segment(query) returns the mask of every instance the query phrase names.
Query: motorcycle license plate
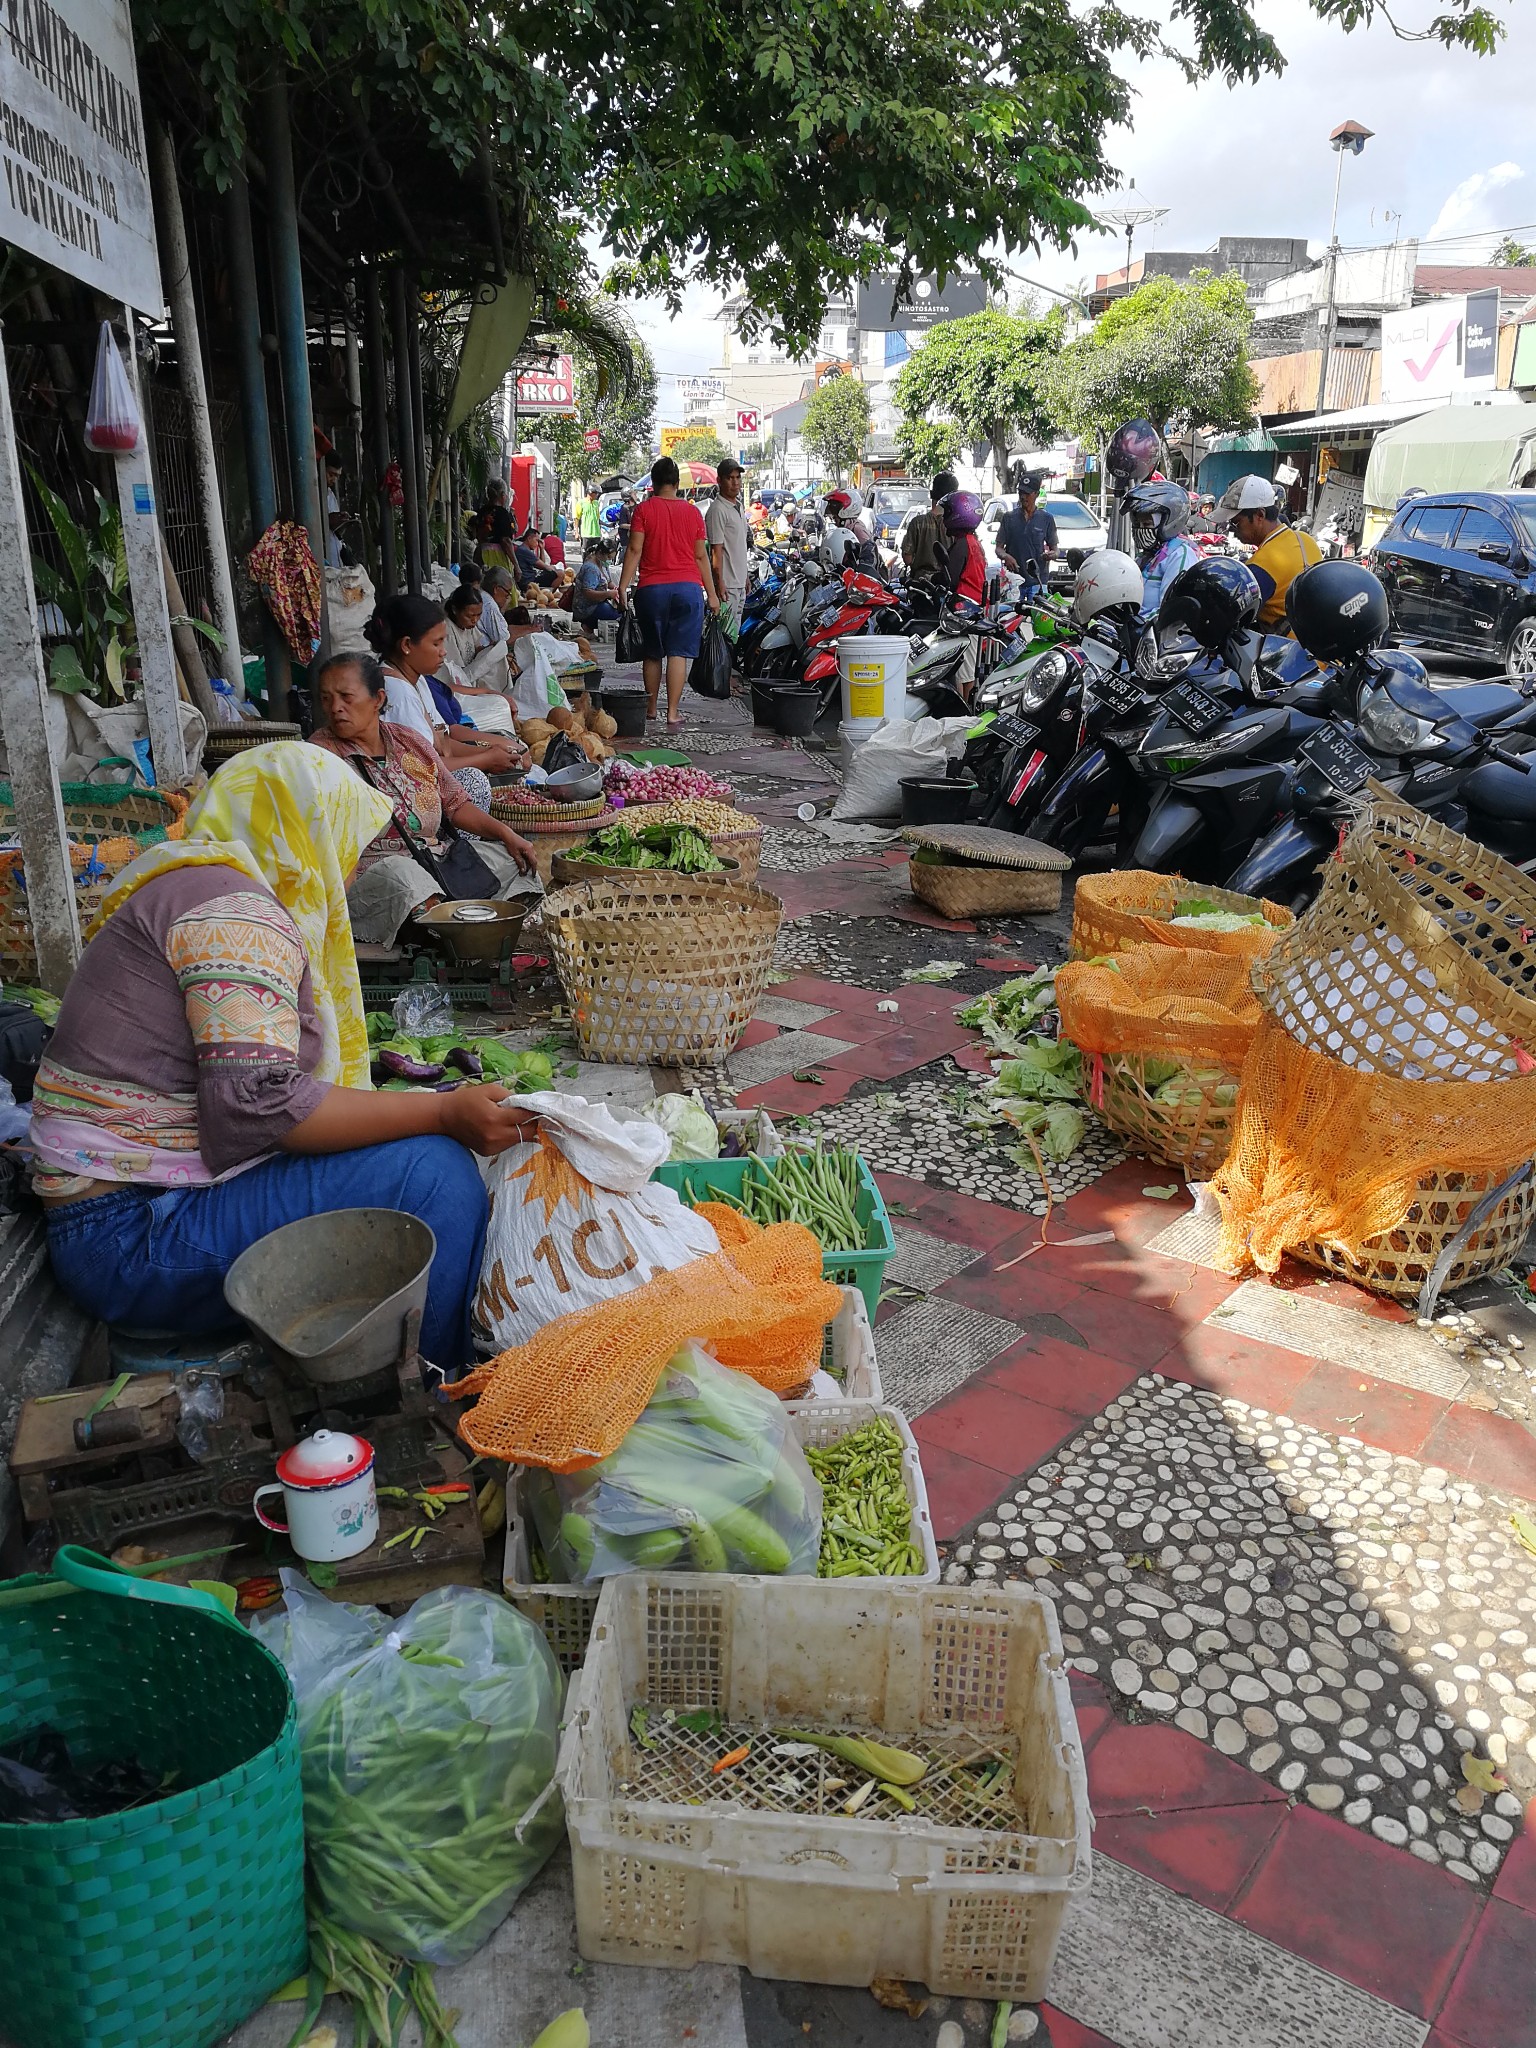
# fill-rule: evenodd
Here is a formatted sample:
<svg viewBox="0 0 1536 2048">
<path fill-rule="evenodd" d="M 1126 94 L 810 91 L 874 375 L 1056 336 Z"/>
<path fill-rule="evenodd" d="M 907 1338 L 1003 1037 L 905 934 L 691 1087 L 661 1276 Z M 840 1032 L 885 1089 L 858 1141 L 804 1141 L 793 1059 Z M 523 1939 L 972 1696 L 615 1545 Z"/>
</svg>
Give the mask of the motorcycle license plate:
<svg viewBox="0 0 1536 2048">
<path fill-rule="evenodd" d="M 1202 737 L 1224 721 L 1229 715 L 1228 708 L 1193 683 L 1183 682 L 1162 694 L 1158 701 L 1160 708 L 1196 738 Z"/>
<path fill-rule="evenodd" d="M 1333 728 L 1323 727 L 1308 736 L 1298 748 L 1298 756 L 1317 768 L 1335 788 L 1345 794 L 1352 794 L 1363 786 L 1374 771 L 1372 762 L 1351 740 Z"/>
<path fill-rule="evenodd" d="M 1094 698 L 1119 716 L 1128 716 L 1140 711 L 1144 702 L 1143 691 L 1128 678 L 1112 674 L 1096 675 L 1089 682 L 1089 689 Z"/>
<path fill-rule="evenodd" d="M 1025 748 L 1033 746 L 1040 736 L 1040 729 L 1011 714 L 1000 713 L 991 728 L 991 735 L 1009 746 Z"/>
</svg>

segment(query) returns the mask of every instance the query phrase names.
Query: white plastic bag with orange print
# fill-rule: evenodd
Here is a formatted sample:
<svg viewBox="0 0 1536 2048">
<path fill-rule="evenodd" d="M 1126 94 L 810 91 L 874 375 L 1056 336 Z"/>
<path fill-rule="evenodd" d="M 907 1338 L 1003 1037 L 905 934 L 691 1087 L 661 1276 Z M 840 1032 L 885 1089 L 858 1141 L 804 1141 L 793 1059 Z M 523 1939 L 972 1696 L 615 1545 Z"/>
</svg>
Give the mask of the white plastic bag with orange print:
<svg viewBox="0 0 1536 2048">
<path fill-rule="evenodd" d="M 681 1201 L 676 1192 L 651 1180 L 653 1169 L 669 1156 L 670 1137 L 652 1123 L 619 1124 L 606 1106 L 551 1092 L 518 1096 L 518 1104 L 539 1114 L 541 1141 L 510 1149 L 488 1164 L 490 1218 L 474 1313 L 476 1342 L 500 1350 L 526 1343 L 547 1322 L 632 1290 L 658 1274 L 720 1249 L 714 1229 Z"/>
</svg>

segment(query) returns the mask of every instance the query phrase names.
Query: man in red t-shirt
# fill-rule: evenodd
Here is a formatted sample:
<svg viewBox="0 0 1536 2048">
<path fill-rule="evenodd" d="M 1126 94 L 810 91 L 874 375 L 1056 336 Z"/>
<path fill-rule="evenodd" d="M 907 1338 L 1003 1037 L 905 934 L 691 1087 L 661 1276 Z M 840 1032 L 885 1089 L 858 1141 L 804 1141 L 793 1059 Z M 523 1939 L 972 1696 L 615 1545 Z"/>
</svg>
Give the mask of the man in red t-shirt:
<svg viewBox="0 0 1536 2048">
<path fill-rule="evenodd" d="M 689 664 L 699 651 L 705 606 L 717 614 L 721 603 L 710 563 L 704 520 L 697 507 L 678 497 L 679 471 L 674 459 L 662 456 L 650 469 L 652 494 L 635 509 L 619 585 L 620 605 L 627 603 L 633 585 L 636 617 L 641 633 L 648 716 L 655 717 L 665 667 L 668 732 L 680 731 L 682 722 L 678 714 Z"/>
</svg>

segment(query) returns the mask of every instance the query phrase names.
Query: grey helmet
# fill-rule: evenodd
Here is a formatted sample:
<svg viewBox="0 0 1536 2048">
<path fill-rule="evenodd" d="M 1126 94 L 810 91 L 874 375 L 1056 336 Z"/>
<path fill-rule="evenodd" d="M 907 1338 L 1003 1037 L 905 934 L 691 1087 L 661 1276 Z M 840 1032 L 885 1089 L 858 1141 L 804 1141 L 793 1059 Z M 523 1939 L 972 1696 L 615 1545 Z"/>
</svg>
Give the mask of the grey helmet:
<svg viewBox="0 0 1536 2048">
<path fill-rule="evenodd" d="M 1190 517 L 1189 493 L 1181 486 L 1167 480 L 1137 484 L 1124 497 L 1121 506 L 1131 521 L 1135 547 L 1138 555 L 1143 557 L 1167 541 L 1187 531 Z"/>
</svg>

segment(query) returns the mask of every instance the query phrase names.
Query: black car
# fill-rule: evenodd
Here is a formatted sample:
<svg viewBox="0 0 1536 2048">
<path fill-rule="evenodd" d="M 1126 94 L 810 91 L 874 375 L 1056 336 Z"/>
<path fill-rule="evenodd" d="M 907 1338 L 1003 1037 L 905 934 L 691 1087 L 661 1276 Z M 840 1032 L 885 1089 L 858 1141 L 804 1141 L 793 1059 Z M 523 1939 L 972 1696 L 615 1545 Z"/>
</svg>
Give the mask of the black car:
<svg viewBox="0 0 1536 2048">
<path fill-rule="evenodd" d="M 1371 556 L 1371 565 L 1387 590 L 1392 609 L 1394 637 L 1402 643 L 1475 656 L 1503 665 L 1511 675 L 1536 678 L 1536 492 L 1465 492 L 1420 495 L 1402 504 Z"/>
</svg>

